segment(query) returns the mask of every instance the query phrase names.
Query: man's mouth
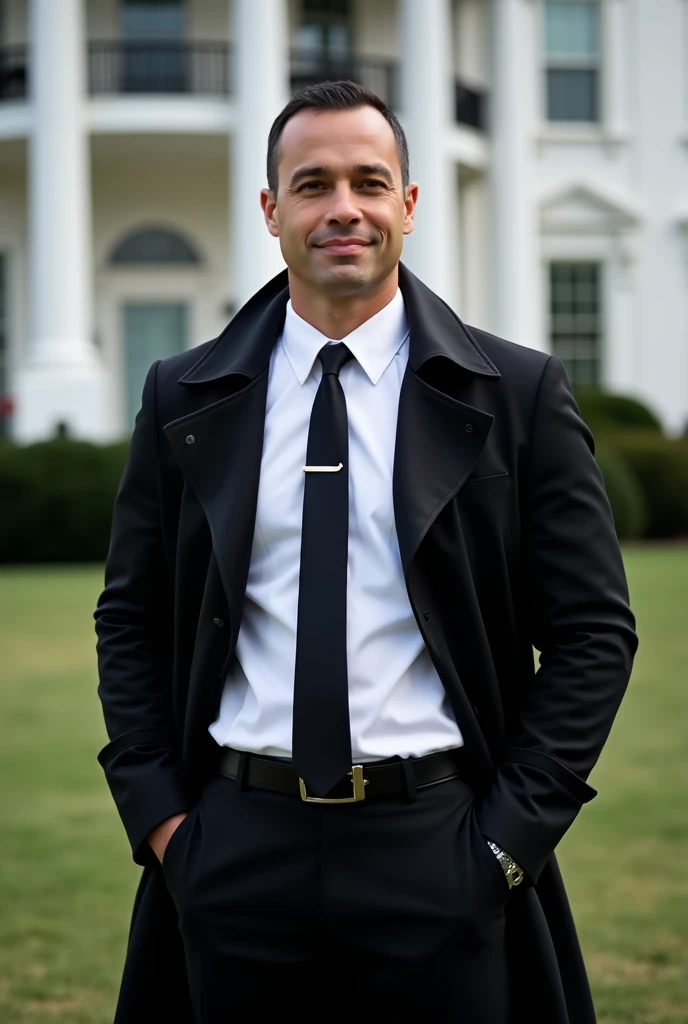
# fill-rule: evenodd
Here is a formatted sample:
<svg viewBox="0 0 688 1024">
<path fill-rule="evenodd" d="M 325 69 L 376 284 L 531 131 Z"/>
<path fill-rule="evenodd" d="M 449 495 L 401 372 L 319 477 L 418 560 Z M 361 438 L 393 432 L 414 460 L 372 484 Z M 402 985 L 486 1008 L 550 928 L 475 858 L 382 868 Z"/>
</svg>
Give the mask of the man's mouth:
<svg viewBox="0 0 688 1024">
<path fill-rule="evenodd" d="M 371 243 L 363 239 L 353 238 L 335 238 L 320 244 L 318 247 L 325 249 L 330 253 L 334 255 L 349 255 L 359 253 Z"/>
</svg>

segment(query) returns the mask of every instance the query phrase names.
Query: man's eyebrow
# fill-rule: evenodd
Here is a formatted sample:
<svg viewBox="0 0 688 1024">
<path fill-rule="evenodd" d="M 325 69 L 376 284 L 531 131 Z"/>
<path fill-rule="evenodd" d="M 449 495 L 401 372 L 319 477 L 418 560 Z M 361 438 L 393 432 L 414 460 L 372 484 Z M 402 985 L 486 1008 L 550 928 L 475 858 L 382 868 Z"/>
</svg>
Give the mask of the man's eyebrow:
<svg viewBox="0 0 688 1024">
<path fill-rule="evenodd" d="M 332 171 L 330 167 L 322 165 L 316 166 L 306 166 L 298 168 L 293 173 L 289 182 L 290 189 L 301 179 L 311 177 L 326 177 L 331 175 Z M 360 164 L 353 168 L 354 172 L 359 175 L 371 175 L 383 178 L 389 183 L 393 183 L 393 177 L 391 172 L 385 165 L 379 164 Z"/>
<path fill-rule="evenodd" d="M 379 164 L 362 164 L 354 166 L 354 171 L 358 174 L 375 176 L 383 178 L 390 183 L 393 183 L 393 177 L 391 172 L 385 165 Z"/>
<path fill-rule="evenodd" d="M 329 167 L 320 165 L 322 166 L 309 166 L 298 168 L 293 173 L 289 182 L 289 187 L 292 187 L 299 180 L 306 177 L 320 177 L 327 176 L 331 173 L 331 169 Z"/>
</svg>

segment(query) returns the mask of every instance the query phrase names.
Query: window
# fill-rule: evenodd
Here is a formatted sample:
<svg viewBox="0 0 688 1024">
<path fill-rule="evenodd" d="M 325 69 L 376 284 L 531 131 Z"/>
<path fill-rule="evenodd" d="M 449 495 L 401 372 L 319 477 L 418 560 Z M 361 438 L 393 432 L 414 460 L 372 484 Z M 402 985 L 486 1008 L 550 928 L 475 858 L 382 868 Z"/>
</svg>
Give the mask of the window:
<svg viewBox="0 0 688 1024">
<path fill-rule="evenodd" d="M 188 73 L 187 49 L 185 41 L 186 29 L 186 5 L 184 0 L 124 0 L 121 9 L 121 21 L 124 50 L 121 87 L 123 92 L 142 93 L 182 93 L 187 91 Z"/>
<path fill-rule="evenodd" d="M 564 361 L 573 388 L 594 388 L 601 384 L 601 264 L 590 262 L 552 262 L 550 266 L 550 351 Z"/>
<path fill-rule="evenodd" d="M 197 264 L 201 262 L 198 252 L 186 239 L 177 232 L 162 228 L 150 228 L 137 231 L 129 235 L 115 247 L 110 258 L 111 264 Z"/>
<path fill-rule="evenodd" d="M 301 61 L 308 60 L 320 68 L 324 63 L 345 64 L 351 59 L 352 42 L 350 0 L 302 0 L 302 12 L 301 23 L 297 32 L 297 45 Z"/>
<path fill-rule="evenodd" d="M 128 39 L 161 41 L 165 40 L 182 39 L 185 34 L 185 6 L 183 0 L 124 0 L 121 11 L 122 35 Z"/>
<path fill-rule="evenodd" d="M 544 7 L 544 27 L 546 70 L 546 97 L 547 119 L 552 122 L 597 122 L 599 118 L 599 35 L 599 4 L 593 0 L 546 0 Z"/>
</svg>

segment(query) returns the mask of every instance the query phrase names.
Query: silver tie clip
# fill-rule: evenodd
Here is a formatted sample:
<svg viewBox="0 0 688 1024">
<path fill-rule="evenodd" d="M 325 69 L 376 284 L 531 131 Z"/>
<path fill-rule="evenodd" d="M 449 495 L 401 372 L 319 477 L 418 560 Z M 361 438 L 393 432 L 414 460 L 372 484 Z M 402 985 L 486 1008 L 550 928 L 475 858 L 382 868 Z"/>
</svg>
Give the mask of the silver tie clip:
<svg viewBox="0 0 688 1024">
<path fill-rule="evenodd" d="M 303 469 L 304 472 L 323 472 L 332 473 L 340 471 L 343 467 L 343 464 L 341 462 L 336 466 L 304 466 Z"/>
</svg>

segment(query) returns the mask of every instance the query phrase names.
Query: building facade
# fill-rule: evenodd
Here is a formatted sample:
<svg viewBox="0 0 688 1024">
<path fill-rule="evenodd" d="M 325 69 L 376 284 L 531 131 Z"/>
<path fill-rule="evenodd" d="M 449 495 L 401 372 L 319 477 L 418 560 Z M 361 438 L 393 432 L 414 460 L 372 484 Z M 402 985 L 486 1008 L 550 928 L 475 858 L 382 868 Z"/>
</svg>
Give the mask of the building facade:
<svg viewBox="0 0 688 1024">
<path fill-rule="evenodd" d="M 48 437 L 63 423 L 74 435 L 105 441 L 130 432 L 146 370 L 152 361 L 217 336 L 240 303 L 283 266 L 277 242 L 264 227 L 257 194 L 265 182 L 265 143 L 271 121 L 293 91 L 320 78 L 350 77 L 378 91 L 397 111 L 409 137 L 412 177 L 421 187 L 415 232 L 405 241 L 404 260 L 470 324 L 562 356 L 576 386 L 597 386 L 637 396 L 655 408 L 670 432 L 680 432 L 688 420 L 688 0 L 0 0 L 0 418 L 4 433 L 23 442 Z"/>
</svg>

